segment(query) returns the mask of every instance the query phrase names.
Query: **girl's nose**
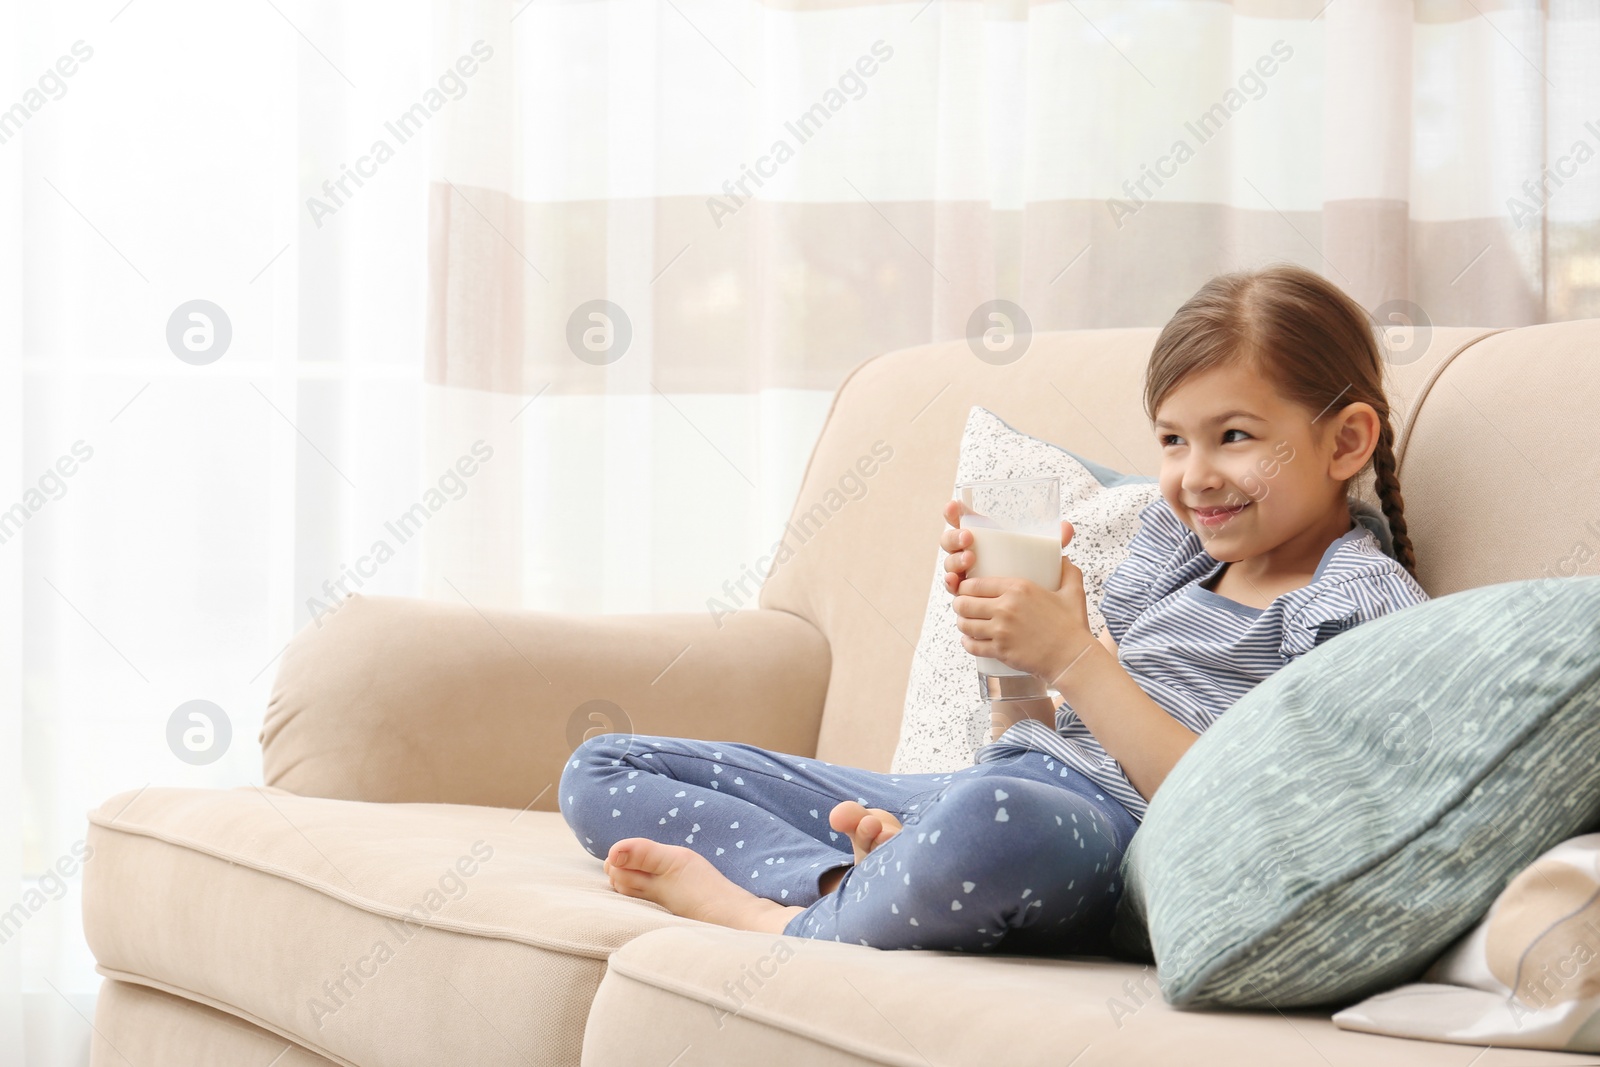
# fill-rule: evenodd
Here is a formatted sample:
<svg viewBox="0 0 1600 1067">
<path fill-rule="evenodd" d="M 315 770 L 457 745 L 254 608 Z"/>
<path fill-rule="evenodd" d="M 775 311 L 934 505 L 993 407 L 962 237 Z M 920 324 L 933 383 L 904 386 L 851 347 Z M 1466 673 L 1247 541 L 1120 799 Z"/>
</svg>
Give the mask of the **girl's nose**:
<svg viewBox="0 0 1600 1067">
<path fill-rule="evenodd" d="M 1191 456 L 1185 466 L 1180 483 L 1185 492 L 1195 498 L 1220 487 L 1222 483 L 1218 468 L 1202 457 Z"/>
</svg>

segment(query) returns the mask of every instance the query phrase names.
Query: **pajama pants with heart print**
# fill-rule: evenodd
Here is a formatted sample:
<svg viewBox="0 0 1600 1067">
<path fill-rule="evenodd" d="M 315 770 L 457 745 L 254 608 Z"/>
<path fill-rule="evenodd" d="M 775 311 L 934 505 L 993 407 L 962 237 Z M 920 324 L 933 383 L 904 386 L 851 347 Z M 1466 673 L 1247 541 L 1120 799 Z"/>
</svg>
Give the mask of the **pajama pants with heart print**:
<svg viewBox="0 0 1600 1067">
<path fill-rule="evenodd" d="M 1138 824 L 1130 813 L 1085 776 L 1038 750 L 941 774 L 891 775 L 736 743 L 611 732 L 580 743 L 563 770 L 557 804 L 586 851 L 603 861 L 614 842 L 634 836 L 692 848 L 729 879 L 759 897 L 806 909 L 794 915 L 782 933 L 890 949 L 931 949 L 1040 955 L 1109 954 L 1109 933 L 1121 887 L 1120 862 Z M 856 865 L 849 836 L 830 828 L 829 811 L 845 799 L 890 811 L 904 829 Z M 848 868 L 834 892 L 821 894 L 818 878 L 839 866 Z"/>
</svg>

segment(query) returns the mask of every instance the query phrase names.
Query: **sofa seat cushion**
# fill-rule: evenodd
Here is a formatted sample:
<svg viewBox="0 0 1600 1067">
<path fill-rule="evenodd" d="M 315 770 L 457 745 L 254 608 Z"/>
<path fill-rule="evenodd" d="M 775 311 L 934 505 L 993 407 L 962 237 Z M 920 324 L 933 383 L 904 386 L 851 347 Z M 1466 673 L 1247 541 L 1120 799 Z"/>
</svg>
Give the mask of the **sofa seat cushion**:
<svg viewBox="0 0 1600 1067">
<path fill-rule="evenodd" d="M 202 1004 L 144 986 L 116 980 L 103 982 L 96 998 L 90 1056 L 90 1064 L 178 1067 L 220 1067 L 234 1064 L 279 1067 L 340 1067 L 336 1062 L 310 1052 L 270 1032 Z"/>
<path fill-rule="evenodd" d="M 236 1015 L 340 1063 L 362 1065 L 578 1063 L 588 1005 L 614 949 L 660 925 L 705 925 L 614 891 L 557 813 L 437 804 L 384 804 L 302 797 L 271 788 L 246 787 L 229 790 L 149 788 L 112 797 L 91 814 L 83 885 L 85 937 L 105 974 L 153 986 Z"/>
<path fill-rule="evenodd" d="M 1241 1064 L 1270 1064 L 1274 1067 L 1463 1067 L 1462 1046 L 1346 1031 L 1318 1012 L 1180 1011 L 1165 1004 L 1158 991 L 1154 967 L 1099 957 L 1045 958 L 877 948 L 704 926 L 658 930 L 635 939 L 614 954 L 589 1014 L 583 1064 L 598 1067 L 774 1063 L 829 1067 L 836 1065 L 891 1064 L 906 1067 L 987 1064 L 1093 1067 L 1236 1067 Z M 1469 1057 L 1473 1067 L 1537 1067 L 1593 1063 L 1593 1056 L 1494 1048 Z"/>
</svg>

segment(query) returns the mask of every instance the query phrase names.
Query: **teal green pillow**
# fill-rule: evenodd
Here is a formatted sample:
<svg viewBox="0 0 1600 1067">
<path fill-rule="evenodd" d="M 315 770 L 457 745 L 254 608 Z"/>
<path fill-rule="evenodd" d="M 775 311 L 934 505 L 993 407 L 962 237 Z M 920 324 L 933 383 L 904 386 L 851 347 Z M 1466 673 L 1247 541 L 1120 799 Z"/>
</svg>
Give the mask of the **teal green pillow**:
<svg viewBox="0 0 1600 1067">
<path fill-rule="evenodd" d="M 1419 977 L 1431 961 L 1480 919 L 1511 879 L 1545 850 L 1600 823 L 1600 577 L 1534 579 L 1479 587 L 1403 608 L 1331 638 L 1262 682 L 1224 713 L 1167 775 L 1123 859 L 1124 890 L 1111 935 L 1116 954 L 1155 961 L 1161 995 L 1175 1007 L 1307 1008 L 1349 1003 Z"/>
</svg>

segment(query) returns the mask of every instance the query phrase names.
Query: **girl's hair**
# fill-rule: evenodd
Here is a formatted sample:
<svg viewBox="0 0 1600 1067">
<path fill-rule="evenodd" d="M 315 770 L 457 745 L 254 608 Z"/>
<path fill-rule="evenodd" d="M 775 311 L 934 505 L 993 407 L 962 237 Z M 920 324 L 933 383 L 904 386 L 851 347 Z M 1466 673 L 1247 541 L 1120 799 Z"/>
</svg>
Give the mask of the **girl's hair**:
<svg viewBox="0 0 1600 1067">
<path fill-rule="evenodd" d="M 1276 264 L 1259 269 L 1222 274 L 1211 279 L 1172 316 L 1157 340 L 1147 369 L 1144 402 L 1147 417 L 1153 420 L 1164 398 L 1190 374 L 1240 362 L 1254 368 L 1286 398 L 1320 414 L 1338 403 L 1367 402 L 1379 416 L 1379 439 L 1369 460 L 1383 512 L 1389 524 L 1396 559 L 1415 577 L 1415 558 L 1404 516 L 1389 407 L 1383 384 L 1383 363 L 1373 323 L 1363 308 L 1333 283 L 1305 268 L 1290 264 Z"/>
</svg>

